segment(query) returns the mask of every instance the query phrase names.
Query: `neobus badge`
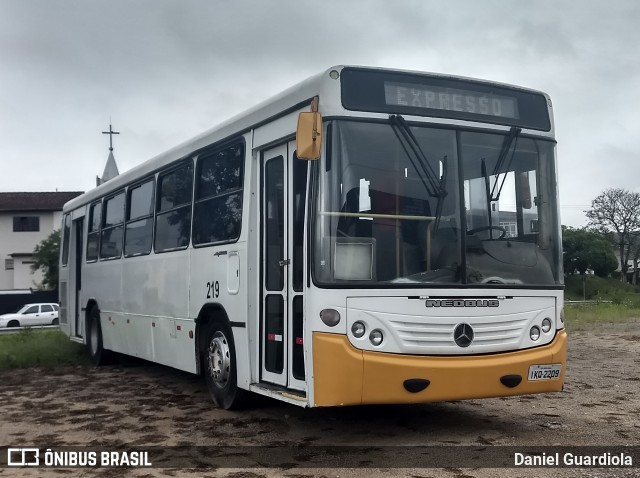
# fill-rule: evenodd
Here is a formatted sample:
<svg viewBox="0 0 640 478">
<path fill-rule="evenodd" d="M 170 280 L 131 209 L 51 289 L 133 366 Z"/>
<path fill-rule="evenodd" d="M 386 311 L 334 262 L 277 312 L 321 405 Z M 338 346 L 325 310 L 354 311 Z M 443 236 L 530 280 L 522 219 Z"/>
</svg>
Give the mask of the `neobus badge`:
<svg viewBox="0 0 640 478">
<path fill-rule="evenodd" d="M 454 300 L 450 299 L 445 300 L 433 299 L 426 299 L 426 307 L 499 307 L 499 300 L 495 299 L 485 300 L 487 299 L 458 299 Z"/>
</svg>

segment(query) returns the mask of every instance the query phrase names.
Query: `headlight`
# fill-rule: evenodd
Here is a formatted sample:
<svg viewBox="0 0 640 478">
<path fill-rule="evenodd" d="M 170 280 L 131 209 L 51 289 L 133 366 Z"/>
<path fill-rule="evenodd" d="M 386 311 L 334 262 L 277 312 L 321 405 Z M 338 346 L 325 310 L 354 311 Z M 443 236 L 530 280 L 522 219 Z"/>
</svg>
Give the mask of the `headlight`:
<svg viewBox="0 0 640 478">
<path fill-rule="evenodd" d="M 371 343 L 375 346 L 379 346 L 383 341 L 383 334 L 381 330 L 377 329 L 375 329 L 370 333 L 369 338 Z"/>
<path fill-rule="evenodd" d="M 540 328 L 536 326 L 533 326 L 530 330 L 530 337 L 533 342 L 538 341 L 540 337 Z"/>
<path fill-rule="evenodd" d="M 552 323 L 550 318 L 545 318 L 542 322 L 541 329 L 542 327 L 542 331 L 546 333 L 550 331 L 551 329 Z"/>
<path fill-rule="evenodd" d="M 359 321 L 355 321 L 351 327 L 351 331 L 354 336 L 354 337 L 359 338 L 363 337 L 365 333 L 366 329 L 365 324 Z"/>
</svg>

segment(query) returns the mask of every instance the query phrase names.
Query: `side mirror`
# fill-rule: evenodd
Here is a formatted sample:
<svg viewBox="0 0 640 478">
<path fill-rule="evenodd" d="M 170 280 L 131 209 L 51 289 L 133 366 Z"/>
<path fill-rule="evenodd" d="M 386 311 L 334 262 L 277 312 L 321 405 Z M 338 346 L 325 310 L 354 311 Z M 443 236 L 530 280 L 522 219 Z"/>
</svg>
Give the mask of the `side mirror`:
<svg viewBox="0 0 640 478">
<path fill-rule="evenodd" d="M 317 110 L 317 96 L 311 103 L 312 111 L 308 112 L 302 112 L 299 114 L 296 133 L 296 150 L 298 159 L 309 160 L 319 160 L 322 143 L 322 119 L 321 115 Z"/>
</svg>

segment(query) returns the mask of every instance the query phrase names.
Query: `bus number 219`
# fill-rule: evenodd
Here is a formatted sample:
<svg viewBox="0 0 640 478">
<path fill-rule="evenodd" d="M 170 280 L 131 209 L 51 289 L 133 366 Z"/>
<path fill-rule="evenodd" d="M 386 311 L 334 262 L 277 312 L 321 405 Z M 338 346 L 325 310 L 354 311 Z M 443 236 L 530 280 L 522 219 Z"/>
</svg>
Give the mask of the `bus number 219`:
<svg viewBox="0 0 640 478">
<path fill-rule="evenodd" d="M 218 280 L 214 282 L 207 282 L 206 286 L 207 288 L 207 299 L 215 298 L 219 297 L 220 289 Z"/>
</svg>

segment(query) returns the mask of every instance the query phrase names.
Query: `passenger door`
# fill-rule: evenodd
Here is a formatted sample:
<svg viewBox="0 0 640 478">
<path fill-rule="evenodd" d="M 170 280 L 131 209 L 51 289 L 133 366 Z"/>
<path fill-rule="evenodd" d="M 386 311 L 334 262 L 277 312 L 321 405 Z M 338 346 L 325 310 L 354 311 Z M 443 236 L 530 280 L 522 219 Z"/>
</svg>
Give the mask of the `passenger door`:
<svg viewBox="0 0 640 478">
<path fill-rule="evenodd" d="M 265 151 L 262 155 L 262 204 L 261 208 L 262 238 L 261 262 L 262 266 L 262 308 L 260 334 L 261 349 L 261 380 L 298 390 L 305 390 L 303 339 L 303 298 L 302 289 L 304 212 L 306 192 L 307 162 L 294 159 L 295 142 L 290 142 Z"/>
<path fill-rule="evenodd" d="M 74 292 L 73 298 L 74 310 L 74 335 L 77 337 L 83 336 L 82 304 L 80 299 L 82 286 L 82 259 L 84 247 L 83 234 L 84 236 L 84 217 L 73 220 L 73 228 L 75 235 L 75 253 L 73 263 L 74 267 L 73 276 L 73 281 L 69 281 L 73 284 Z"/>
</svg>

